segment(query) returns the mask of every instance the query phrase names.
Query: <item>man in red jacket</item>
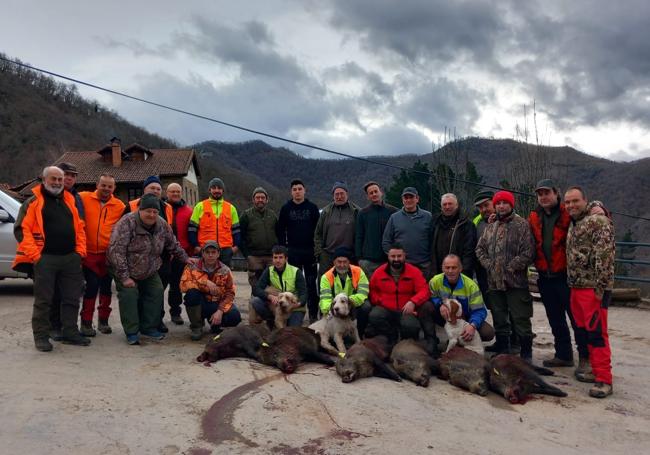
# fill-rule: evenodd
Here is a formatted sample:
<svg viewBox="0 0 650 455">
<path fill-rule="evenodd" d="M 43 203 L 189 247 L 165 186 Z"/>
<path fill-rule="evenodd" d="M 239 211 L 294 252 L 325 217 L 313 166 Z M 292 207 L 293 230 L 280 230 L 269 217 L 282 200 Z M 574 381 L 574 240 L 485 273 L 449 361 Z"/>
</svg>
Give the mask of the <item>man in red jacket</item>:
<svg viewBox="0 0 650 455">
<path fill-rule="evenodd" d="M 173 213 L 171 227 L 174 234 L 183 249 L 191 256 L 193 251 L 188 238 L 188 232 L 189 222 L 193 211 L 192 207 L 188 206 L 182 196 L 182 186 L 176 183 L 170 183 L 166 190 L 167 202 L 172 208 Z M 164 290 L 169 283 L 168 301 L 171 319 L 174 324 L 181 325 L 184 323 L 181 313 L 182 294 L 180 288 L 180 282 L 183 272 L 185 264 L 176 258 L 172 258 L 170 272 L 167 276 L 161 275 Z M 164 318 L 164 301 L 163 303 L 162 315 Z"/>
<path fill-rule="evenodd" d="M 381 266 L 373 273 L 370 283 L 369 299 L 372 307 L 366 332 L 366 337 L 381 335 L 385 336 L 392 342 L 397 342 L 398 336 L 403 339 L 409 338 L 418 339 L 421 326 L 418 316 L 418 309 L 430 299 L 430 292 L 427 284 L 422 274 L 418 268 L 406 262 L 406 254 L 402 246 L 394 243 L 388 251 L 388 263 Z"/>
</svg>

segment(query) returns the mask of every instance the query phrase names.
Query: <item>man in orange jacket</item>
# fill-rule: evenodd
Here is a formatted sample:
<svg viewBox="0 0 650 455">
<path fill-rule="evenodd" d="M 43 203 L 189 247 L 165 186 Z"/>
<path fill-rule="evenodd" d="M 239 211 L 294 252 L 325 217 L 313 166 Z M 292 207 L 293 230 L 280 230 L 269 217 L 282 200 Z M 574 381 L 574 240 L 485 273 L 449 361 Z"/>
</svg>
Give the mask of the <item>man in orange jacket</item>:
<svg viewBox="0 0 650 455">
<path fill-rule="evenodd" d="M 32 327 L 36 349 L 44 352 L 51 351 L 53 347 L 49 340 L 50 322 L 50 307 L 55 288 L 60 290 L 61 304 L 62 342 L 68 344 L 86 346 L 90 344 L 90 340 L 82 336 L 78 331 L 77 320 L 79 301 L 83 288 L 82 259 L 86 254 L 86 240 L 83 222 L 75 205 L 74 197 L 68 192 L 64 191 L 64 171 L 51 165 L 43 170 L 42 179 L 43 183 L 32 190 L 33 195 L 23 203 L 14 227 L 14 234 L 18 243 L 13 268 L 18 271 L 27 272 L 33 269 L 34 289 L 34 301 L 32 319 Z"/>
<path fill-rule="evenodd" d="M 113 226 L 119 221 L 126 205 L 113 195 L 116 186 L 114 177 L 108 174 L 102 174 L 96 185 L 96 191 L 79 193 L 83 203 L 85 215 L 85 228 L 87 244 L 87 255 L 83 262 L 83 271 L 86 283 L 81 313 L 81 333 L 85 336 L 95 336 L 96 332 L 92 324 L 96 298 L 99 292 L 98 321 L 97 328 L 101 333 L 110 334 L 112 330 L 108 322 L 111 311 L 111 285 L 112 279 L 107 267 L 106 255 Z"/>
</svg>

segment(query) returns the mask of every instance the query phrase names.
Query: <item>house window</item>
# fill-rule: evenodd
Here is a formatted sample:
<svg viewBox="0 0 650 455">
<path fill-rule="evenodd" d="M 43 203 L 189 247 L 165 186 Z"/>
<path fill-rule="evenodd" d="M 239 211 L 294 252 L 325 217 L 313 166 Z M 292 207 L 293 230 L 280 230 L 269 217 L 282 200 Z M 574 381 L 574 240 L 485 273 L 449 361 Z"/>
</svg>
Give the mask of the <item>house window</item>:
<svg viewBox="0 0 650 455">
<path fill-rule="evenodd" d="M 138 187 L 132 187 L 128 189 L 128 200 L 130 201 L 138 198 L 142 196 L 143 192 L 142 188 Z"/>
</svg>

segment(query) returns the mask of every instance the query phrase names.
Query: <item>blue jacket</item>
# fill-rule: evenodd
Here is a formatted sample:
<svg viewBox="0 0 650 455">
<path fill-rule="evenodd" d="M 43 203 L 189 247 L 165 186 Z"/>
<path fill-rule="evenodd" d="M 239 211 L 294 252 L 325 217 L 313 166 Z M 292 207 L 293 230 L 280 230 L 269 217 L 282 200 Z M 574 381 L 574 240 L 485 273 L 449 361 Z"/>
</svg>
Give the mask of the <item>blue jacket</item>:
<svg viewBox="0 0 650 455">
<path fill-rule="evenodd" d="M 431 299 L 438 310 L 444 298 L 452 298 L 458 300 L 461 304 L 463 311 L 463 319 L 474 325 L 478 329 L 487 317 L 487 310 L 483 301 L 481 292 L 476 282 L 462 273 L 453 291 L 444 273 L 437 274 L 430 280 L 429 285 L 432 297 Z"/>
</svg>

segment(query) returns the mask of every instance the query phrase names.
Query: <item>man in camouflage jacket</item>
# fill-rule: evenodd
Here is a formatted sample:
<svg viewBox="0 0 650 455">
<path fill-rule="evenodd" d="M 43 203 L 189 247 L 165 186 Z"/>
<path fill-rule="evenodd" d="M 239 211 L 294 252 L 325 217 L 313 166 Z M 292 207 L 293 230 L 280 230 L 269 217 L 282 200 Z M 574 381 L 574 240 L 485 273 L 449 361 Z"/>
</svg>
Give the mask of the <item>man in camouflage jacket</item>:
<svg viewBox="0 0 650 455">
<path fill-rule="evenodd" d="M 587 342 L 595 384 L 589 391 L 590 397 L 603 398 L 612 394 L 611 353 L 607 329 L 607 310 L 610 298 L 610 290 L 613 285 L 615 249 L 614 228 L 610 219 L 602 215 L 591 215 L 588 211 L 588 202 L 583 190 L 579 187 L 571 187 L 565 194 L 565 205 L 572 220 L 568 230 L 566 247 L 567 257 L 567 280 L 571 290 L 570 301 L 571 310 L 578 328 L 586 332 Z"/>
<path fill-rule="evenodd" d="M 157 339 L 162 339 L 163 335 L 158 330 L 161 320 L 161 307 L 163 300 L 163 287 L 158 271 L 162 263 L 161 254 L 165 251 L 178 260 L 185 263 L 193 262 L 178 242 L 169 224 L 159 216 L 159 200 L 155 195 L 146 194 L 141 198 L 137 211 L 127 214 L 114 226 L 107 253 L 107 259 L 116 283 L 121 321 L 129 344 L 139 344 L 139 333 Z"/>
<path fill-rule="evenodd" d="M 478 243 L 476 250 L 477 257 L 481 264 L 488 272 L 488 297 L 490 301 L 497 341 L 492 349 L 499 353 L 509 353 L 511 327 L 519 338 L 521 347 L 520 356 L 528 361 L 532 360 L 532 300 L 528 288 L 527 270 L 534 257 L 534 241 L 527 221 L 514 212 L 515 201 L 512 193 L 505 191 L 499 191 L 492 197 L 497 216 L 497 221 L 488 225 Z"/>
</svg>

